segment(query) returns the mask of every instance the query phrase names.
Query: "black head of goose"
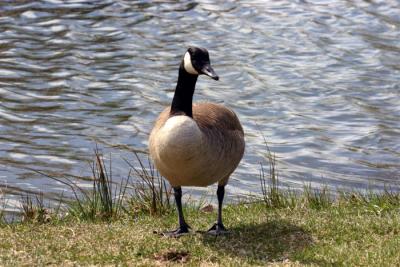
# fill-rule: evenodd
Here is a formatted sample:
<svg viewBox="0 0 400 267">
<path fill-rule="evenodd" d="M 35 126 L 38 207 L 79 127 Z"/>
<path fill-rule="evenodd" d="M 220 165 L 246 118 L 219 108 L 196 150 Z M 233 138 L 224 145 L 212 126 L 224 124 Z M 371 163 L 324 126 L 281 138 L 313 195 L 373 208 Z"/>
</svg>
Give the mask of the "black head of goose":
<svg viewBox="0 0 400 267">
<path fill-rule="evenodd" d="M 179 68 L 179 76 L 171 106 L 166 108 L 159 116 L 150 135 L 149 142 L 149 152 L 158 171 L 169 181 L 173 188 L 179 217 L 179 228 L 163 234 L 170 236 L 178 236 L 188 232 L 190 228 L 184 219 L 181 201 L 182 193 L 181 186 L 207 186 L 218 182 L 217 196 L 218 200 L 218 218 L 216 223 L 209 229 L 208 233 L 217 235 L 227 232 L 222 222 L 222 204 L 226 185 L 232 172 L 236 169 L 243 155 L 245 147 L 244 134 L 241 124 L 233 111 L 221 105 L 213 103 L 200 103 L 192 104 L 193 96 L 198 75 L 206 75 L 216 80 L 220 79 L 211 66 L 208 52 L 205 48 L 191 47 L 185 53 Z"/>
</svg>

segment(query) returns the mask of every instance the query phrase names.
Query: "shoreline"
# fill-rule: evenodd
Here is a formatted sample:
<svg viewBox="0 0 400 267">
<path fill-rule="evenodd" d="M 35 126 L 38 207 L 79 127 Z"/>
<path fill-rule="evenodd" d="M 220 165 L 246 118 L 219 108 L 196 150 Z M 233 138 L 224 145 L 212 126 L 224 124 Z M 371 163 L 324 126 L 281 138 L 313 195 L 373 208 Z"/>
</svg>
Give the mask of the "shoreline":
<svg viewBox="0 0 400 267">
<path fill-rule="evenodd" d="M 268 171 L 261 167 L 259 179 L 262 195 L 244 199 L 223 206 L 223 220 L 231 234 L 216 237 L 200 232 L 208 229 L 216 221 L 216 207 L 204 201 L 186 202 L 184 206 L 185 216 L 193 231 L 189 234 L 177 239 L 164 237 L 153 233 L 174 229 L 177 225 L 177 216 L 170 189 L 164 179 L 159 176 L 150 162 L 144 163 L 136 153 L 139 168 L 129 163 L 132 173 L 117 185 L 113 182 L 111 169 L 107 169 L 102 155 L 97 151 L 92 167 L 92 190 L 82 189 L 70 180 L 65 180 L 42 173 L 46 177 L 54 179 L 70 187 L 75 196 L 74 200 L 66 201 L 65 205 L 50 209 L 44 205 L 43 198 L 28 196 L 22 198 L 22 222 L 4 223 L 4 213 L 0 212 L 0 265 L 4 266 L 27 265 L 108 265 L 149 266 L 169 265 L 208 266 L 302 266 L 306 265 L 383 266 L 400 265 L 400 193 L 387 190 L 380 194 L 372 192 L 353 192 L 339 191 L 334 194 L 326 188 L 314 188 L 305 185 L 302 191 L 280 187 L 275 156 L 267 148 Z M 131 183 L 131 174 L 136 176 L 138 182 Z"/>
</svg>

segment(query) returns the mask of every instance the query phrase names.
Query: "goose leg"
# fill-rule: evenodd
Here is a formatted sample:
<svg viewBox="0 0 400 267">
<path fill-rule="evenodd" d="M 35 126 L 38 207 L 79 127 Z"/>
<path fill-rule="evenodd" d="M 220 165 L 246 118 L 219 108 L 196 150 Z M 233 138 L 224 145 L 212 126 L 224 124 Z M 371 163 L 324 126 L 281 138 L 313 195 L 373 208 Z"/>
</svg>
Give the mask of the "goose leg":
<svg viewBox="0 0 400 267">
<path fill-rule="evenodd" d="M 181 202 L 182 194 L 182 190 L 180 186 L 178 187 L 174 187 L 174 194 L 177 208 L 178 212 L 179 226 L 176 230 L 165 232 L 163 234 L 164 236 L 173 237 L 178 237 L 184 234 L 189 232 L 190 226 L 185 222 L 182 207 L 182 200 Z"/>
<path fill-rule="evenodd" d="M 218 203 L 218 213 L 217 222 L 206 232 L 209 234 L 217 236 L 229 233 L 223 224 L 222 219 L 222 207 L 225 191 L 225 185 L 218 185 L 217 193 Z"/>
</svg>

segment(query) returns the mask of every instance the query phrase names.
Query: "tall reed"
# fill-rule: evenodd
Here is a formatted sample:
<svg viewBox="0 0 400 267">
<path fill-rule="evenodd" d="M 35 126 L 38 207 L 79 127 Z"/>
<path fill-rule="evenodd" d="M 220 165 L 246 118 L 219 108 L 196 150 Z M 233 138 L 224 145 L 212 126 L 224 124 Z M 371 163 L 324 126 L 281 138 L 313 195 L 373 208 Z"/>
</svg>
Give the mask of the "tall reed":
<svg viewBox="0 0 400 267">
<path fill-rule="evenodd" d="M 125 209 L 123 203 L 128 184 L 130 177 L 130 172 L 127 179 L 122 179 L 120 183 L 116 184 L 113 182 L 112 161 L 110 157 L 108 169 L 105 163 L 104 157 L 96 147 L 95 152 L 95 159 L 90 163 L 90 167 L 92 175 L 90 179 L 92 181 L 92 185 L 91 189 L 85 189 L 78 185 L 72 179 L 72 177 L 65 176 L 60 178 L 40 171 L 35 171 L 49 178 L 57 181 L 69 187 L 73 193 L 75 199 L 67 201 L 67 210 L 70 216 L 85 220 L 109 220 L 122 214 Z"/>
<path fill-rule="evenodd" d="M 150 213 L 152 215 L 159 215 L 172 210 L 171 200 L 170 202 L 171 194 L 171 187 L 167 185 L 165 180 L 157 171 L 149 158 L 147 158 L 147 163 L 146 165 L 135 151 L 134 154 L 139 166 L 135 166 L 129 161 L 125 159 L 126 162 L 129 166 L 137 179 L 132 183 L 133 193 L 129 201 L 129 205 L 132 210 L 137 213 L 140 212 Z"/>
<path fill-rule="evenodd" d="M 277 208 L 289 206 L 294 205 L 294 192 L 291 192 L 289 189 L 285 192 L 281 190 L 279 184 L 279 180 L 277 166 L 277 162 L 275 154 L 272 152 L 264 135 L 262 135 L 266 149 L 265 157 L 269 168 L 267 175 L 263 164 L 260 162 L 260 172 L 259 174 L 260 186 L 262 193 L 262 198 L 267 208 Z"/>
<path fill-rule="evenodd" d="M 5 198 L 5 194 L 4 194 L 2 189 L 0 187 L 0 225 L 4 224 L 6 222 L 5 215 L 6 202 Z"/>
</svg>

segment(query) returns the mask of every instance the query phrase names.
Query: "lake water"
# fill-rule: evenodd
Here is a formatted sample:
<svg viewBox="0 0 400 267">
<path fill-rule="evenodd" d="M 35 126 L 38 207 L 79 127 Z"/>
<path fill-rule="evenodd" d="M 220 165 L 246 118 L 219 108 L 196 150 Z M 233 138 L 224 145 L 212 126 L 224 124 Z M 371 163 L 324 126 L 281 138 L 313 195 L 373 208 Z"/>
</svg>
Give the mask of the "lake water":
<svg viewBox="0 0 400 267">
<path fill-rule="evenodd" d="M 127 176 L 129 168 L 122 158 L 133 159 L 132 151 L 146 151 L 149 132 L 158 113 L 171 102 L 177 78 L 178 66 L 188 45 L 204 46 L 209 50 L 213 66 L 221 80 L 216 82 L 206 77 L 199 77 L 194 101 L 211 101 L 225 104 L 236 111 L 245 129 L 247 145 L 244 159 L 232 177 L 228 190 L 233 194 L 257 193 L 260 164 L 266 151 L 263 140 L 263 134 L 277 158 L 279 174 L 284 184 L 299 188 L 306 184 L 359 189 L 382 189 L 385 184 L 397 188 L 400 173 L 400 1 L 351 1 L 328 0 L 312 1 L 107 1 L 21 1 L 3 1 L 0 5 L 0 187 L 10 200 L 23 192 L 44 192 L 47 197 L 57 197 L 68 188 L 29 169 L 48 171 L 59 174 L 90 175 L 87 162 L 93 158 L 93 150 L 97 144 L 105 154 L 112 156 L 114 180 Z"/>
</svg>

